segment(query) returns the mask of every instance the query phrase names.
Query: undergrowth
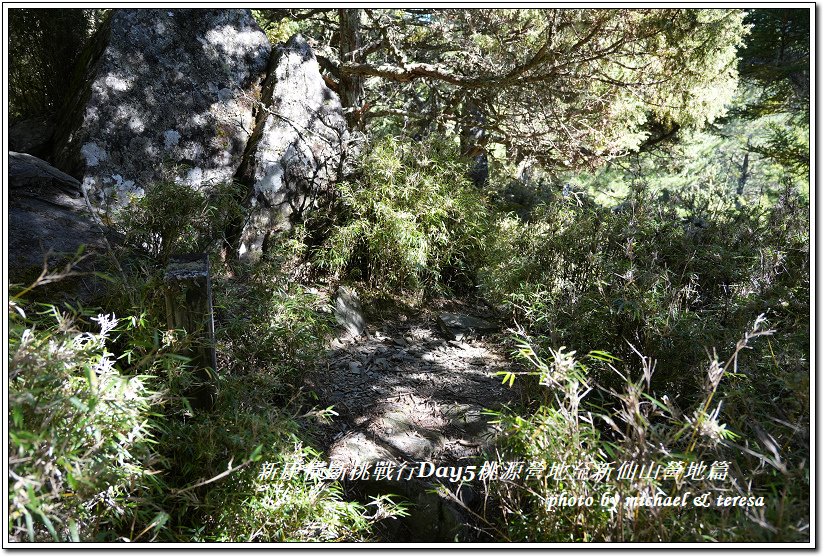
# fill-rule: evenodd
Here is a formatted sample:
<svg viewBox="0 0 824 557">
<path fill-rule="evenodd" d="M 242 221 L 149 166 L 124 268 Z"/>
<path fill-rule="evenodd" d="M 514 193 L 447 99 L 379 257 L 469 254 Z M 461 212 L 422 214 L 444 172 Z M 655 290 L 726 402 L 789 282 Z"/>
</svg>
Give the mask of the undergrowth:
<svg viewBox="0 0 824 557">
<path fill-rule="evenodd" d="M 697 211 L 695 199 L 661 201 L 639 190 L 617 210 L 581 203 L 574 197 L 557 197 L 538 206 L 529 222 L 508 215 L 498 219 L 490 264 L 482 272 L 483 292 L 496 303 L 504 305 L 511 317 L 549 345 L 575 346 L 584 351 L 607 349 L 625 361 L 633 356 L 631 345 L 648 357 L 667 362 L 667 369 L 659 372 L 655 383 L 682 397 L 689 397 L 700 386 L 701 378 L 693 372 L 695 364 L 704 358 L 706 348 L 733 346 L 737 330 L 743 330 L 754 317 L 764 312 L 775 325 L 780 344 L 800 355 L 808 346 L 809 256 L 808 209 L 797 194 L 788 191 L 776 205 L 765 211 L 736 207 L 733 197 L 715 199 L 716 210 Z"/>
<path fill-rule="evenodd" d="M 582 359 L 566 348 L 550 349 L 545 360 L 526 336 L 518 335 L 518 356 L 528 364 L 540 404 L 524 417 L 510 413 L 499 413 L 497 422 L 507 434 L 499 445 L 499 460 L 521 462 L 538 473 L 488 484 L 498 503 L 509 541 L 630 541 L 634 542 L 759 541 L 804 541 L 809 531 L 809 478 L 805 460 L 785 461 L 774 436 L 764 431 L 751 440 L 742 437 L 740 417 L 724 411 L 724 383 L 740 374 L 739 361 L 742 354 L 775 332 L 765 328 L 765 318 L 760 315 L 724 361 L 714 355 L 704 369 L 704 384 L 694 405 L 679 408 L 667 395 L 651 396 L 651 385 L 658 362 L 636 353 L 637 367 L 597 351 Z M 607 369 L 622 379 L 624 388 L 614 390 L 598 383 L 592 370 L 596 367 Z"/>
<path fill-rule="evenodd" d="M 483 271 L 484 291 L 522 327 L 518 351 L 540 380 L 529 384 L 527 409 L 500 416 L 505 440 L 501 449 L 510 458 L 522 457 L 562 465 L 601 467 L 611 463 L 657 464 L 726 462 L 730 467 L 726 482 L 635 481 L 631 482 L 543 479 L 496 485 L 502 514 L 499 518 L 513 539 L 537 541 L 804 541 L 809 537 L 809 209 L 801 197 L 789 188 L 769 210 L 739 208 L 730 196 L 708 200 L 684 196 L 663 203 L 640 189 L 616 209 L 604 208 L 575 196 L 550 196 L 525 219 L 505 215 L 498 221 L 493 263 Z M 609 511 L 599 501 L 607 492 L 624 496 L 661 493 L 674 496 L 686 491 L 728 496 L 763 497 L 764 507 L 675 509 L 656 507 Z M 546 502 L 559 493 L 595 498 L 593 507 L 546 507 Z M 597 358 L 580 358 L 565 345 Z M 755 339 L 768 323 L 771 335 Z M 736 335 L 748 330 L 743 341 Z"/>
<path fill-rule="evenodd" d="M 333 283 L 353 281 L 393 299 L 474 292 L 485 296 L 517 329 L 516 351 L 526 367 L 524 406 L 499 415 L 501 459 L 596 470 L 615 464 L 698 467 L 728 465 L 723 479 L 685 479 L 676 475 L 606 481 L 547 475 L 489 483 L 488 521 L 501 539 L 517 541 L 799 541 L 809 534 L 810 337 L 809 332 L 809 205 L 789 187 L 769 209 L 749 208 L 716 192 L 678 192 L 665 202 L 639 187 L 620 206 L 606 208 L 574 190 L 535 196 L 536 207 L 512 215 L 470 185 L 453 145 L 430 139 L 407 141 L 385 138 L 368 149 L 356 175 L 338 187 L 337 209 L 280 241 L 254 265 L 236 272 L 224 263 L 225 231 L 242 210 L 236 186 L 229 184 L 202 193 L 164 182 L 118 216 L 122 238 L 113 256 L 108 292 L 95 307 L 44 305 L 30 297 L 40 286 L 18 290 L 9 303 L 10 530 L 13 540 L 146 541 L 253 541 L 370 540 L 379 522 L 404 512 L 388 499 L 365 504 L 348 501 L 339 482 L 260 473 L 264 466 L 275 469 L 318 458 L 311 444 L 315 421 L 329 417 L 301 392 L 302 377 L 320 355 L 333 325 L 328 300 L 296 279 L 311 265 L 315 277 Z M 210 253 L 218 350 L 217 401 L 213 412 L 193 408 L 186 395 L 196 373 L 186 353 L 187 333 L 164 328 L 163 269 L 171 254 L 196 249 Z M 601 506 L 603 496 L 677 496 L 687 491 L 722 496 L 763 497 L 764 505 L 741 508 Z M 561 493 L 595 500 L 591 507 L 548 504 Z M 59 273 L 41 275 L 40 283 L 59 281 Z M 306 229 L 321 221 L 332 225 L 321 231 Z"/>
<path fill-rule="evenodd" d="M 430 137 L 417 141 L 405 141 L 387 136 L 368 148 L 359 165 L 358 179 L 338 184 L 339 201 L 333 225 L 328 238 L 315 254 L 316 265 L 340 279 L 360 281 L 368 287 L 384 293 L 408 292 L 423 295 L 452 290 L 465 292 L 475 286 L 475 273 L 483 258 L 486 241 L 488 212 L 482 197 L 466 178 L 466 165 L 459 161 L 456 145 Z"/>
<path fill-rule="evenodd" d="M 42 284 L 60 282 L 60 272 L 48 273 L 10 299 L 10 389 L 10 536 L 14 541 L 351 541 L 372 539 L 374 525 L 402 511 L 386 497 L 366 505 L 344 500 L 341 486 L 330 480 L 309 480 L 301 476 L 261 475 L 261 466 L 307 460 L 317 457 L 311 446 L 311 425 L 325 414 L 312 406 L 299 388 L 303 370 L 317 357 L 331 317 L 319 297 L 292 283 L 280 264 L 292 255 L 275 252 L 241 278 L 225 272 L 218 253 L 224 240 L 218 222 L 237 207 L 231 184 L 205 194 L 177 184 L 164 183 L 121 213 L 122 235 L 113 255 L 109 289 L 98 301 L 106 308 L 45 304 L 29 298 Z M 219 362 L 216 378 L 217 401 L 212 412 L 192 407 L 188 397 L 197 373 L 187 355 L 188 333 L 166 329 L 163 301 L 163 272 L 170 255 L 191 250 L 206 250 L 211 254 Z M 171 194 L 182 203 L 167 203 Z"/>
</svg>

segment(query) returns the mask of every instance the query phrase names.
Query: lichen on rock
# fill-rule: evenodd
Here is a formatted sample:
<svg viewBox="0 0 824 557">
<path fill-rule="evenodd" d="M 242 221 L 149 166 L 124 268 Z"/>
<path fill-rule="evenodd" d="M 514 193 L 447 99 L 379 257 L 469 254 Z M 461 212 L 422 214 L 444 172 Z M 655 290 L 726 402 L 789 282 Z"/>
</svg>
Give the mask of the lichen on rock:
<svg viewBox="0 0 824 557">
<path fill-rule="evenodd" d="M 133 192 L 145 190 L 161 179 L 174 179 L 199 189 L 234 178 L 255 123 L 254 111 L 271 51 L 269 41 L 246 9 L 128 9 L 116 10 L 100 31 L 82 69 L 85 73 L 75 95 L 82 100 L 70 109 L 77 113 L 65 117 L 69 124 L 60 130 L 55 157 L 58 166 L 78 177 L 98 206 L 121 205 Z"/>
<path fill-rule="evenodd" d="M 225 232 L 237 254 L 250 261 L 260 257 L 271 234 L 301 221 L 339 176 L 349 138 L 340 100 L 324 81 L 312 50 L 300 34 L 273 49 L 248 10 L 234 9 L 115 9 L 79 61 L 70 98 L 56 133 L 55 165 L 78 179 L 98 210 L 118 209 L 162 182 L 172 181 L 199 190 L 234 180 L 246 195 L 246 215 Z"/>
<path fill-rule="evenodd" d="M 302 220 L 304 216 L 329 189 L 338 177 L 345 154 L 349 137 L 339 98 L 324 82 L 316 59 L 310 47 L 300 35 L 294 35 L 286 44 L 275 46 L 261 98 L 263 105 L 243 164 L 238 173 L 238 178 L 250 188 L 249 215 L 240 239 L 240 255 L 247 259 L 255 259 L 264 251 L 267 238 L 274 231 L 283 230 Z"/>
</svg>

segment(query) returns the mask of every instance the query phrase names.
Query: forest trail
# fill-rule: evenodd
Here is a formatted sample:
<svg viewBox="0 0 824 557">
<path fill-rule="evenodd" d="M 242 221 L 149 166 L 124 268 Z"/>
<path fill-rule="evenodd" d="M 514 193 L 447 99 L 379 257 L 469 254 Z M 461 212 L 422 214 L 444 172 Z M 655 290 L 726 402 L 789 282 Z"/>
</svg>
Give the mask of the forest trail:
<svg viewBox="0 0 824 557">
<path fill-rule="evenodd" d="M 437 323 L 437 313 L 428 312 L 411 317 L 397 316 L 369 328 L 369 335 L 333 339 L 325 359 L 307 379 L 307 386 L 317 394 L 321 407 L 332 406 L 339 415 L 322 429 L 320 444 L 329 463 L 338 465 L 348 474 L 359 465 L 385 463 L 401 466 L 424 462 L 453 467 L 477 463 L 477 457 L 490 448 L 497 432 L 485 410 L 498 410 L 515 400 L 515 391 L 502 383 L 495 373 L 509 368 L 495 336 L 483 337 L 470 334 L 460 340 L 450 340 Z M 430 511 L 419 517 L 415 529 L 434 530 L 449 538 L 445 530 L 466 522 L 466 516 L 443 517 L 461 513 L 445 501 L 431 500 L 434 495 L 422 496 L 434 486 L 428 482 L 376 482 L 373 475 L 369 481 L 360 483 L 367 491 L 399 493 Z M 457 484 L 447 484 L 467 505 L 477 498 L 477 492 L 456 492 Z M 481 308 L 472 308 L 467 314 L 482 317 Z"/>
</svg>

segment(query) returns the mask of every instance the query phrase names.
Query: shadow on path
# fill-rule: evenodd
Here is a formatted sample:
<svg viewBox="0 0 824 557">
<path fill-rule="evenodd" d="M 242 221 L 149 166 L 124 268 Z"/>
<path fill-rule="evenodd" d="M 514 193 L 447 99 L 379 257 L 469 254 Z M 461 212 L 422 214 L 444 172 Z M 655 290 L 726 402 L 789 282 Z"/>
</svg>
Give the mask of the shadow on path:
<svg viewBox="0 0 824 557">
<path fill-rule="evenodd" d="M 411 465 L 422 462 L 454 467 L 478 463 L 477 459 L 493 442 L 497 432 L 485 410 L 498 410 L 516 400 L 516 393 L 502 383 L 496 372 L 508 369 L 507 362 L 492 339 L 472 338 L 460 341 L 448 340 L 441 334 L 433 318 L 418 317 L 405 320 L 389 320 L 371 328 L 368 336 L 332 340 L 326 358 L 307 379 L 307 386 L 317 394 L 320 406 L 332 406 L 339 415 L 322 430 L 320 443 L 330 464 L 341 466 L 348 474 L 359 465 Z M 443 482 L 453 495 L 444 498 L 428 492 L 437 485 L 419 481 L 376 481 L 372 476 L 369 481 L 356 482 L 364 493 L 399 493 L 416 503 L 405 534 L 392 534 L 407 541 L 437 541 L 467 537 L 459 532 L 468 521 L 464 505 L 453 503 L 456 498 L 469 504 L 478 499 L 477 486 Z"/>
</svg>

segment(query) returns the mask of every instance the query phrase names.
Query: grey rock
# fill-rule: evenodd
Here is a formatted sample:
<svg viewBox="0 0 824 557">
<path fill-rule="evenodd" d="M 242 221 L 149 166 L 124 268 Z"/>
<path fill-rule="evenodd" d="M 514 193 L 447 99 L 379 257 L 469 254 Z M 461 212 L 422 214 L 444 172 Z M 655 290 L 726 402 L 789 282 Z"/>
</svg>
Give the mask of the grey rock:
<svg viewBox="0 0 824 557">
<path fill-rule="evenodd" d="M 466 350 L 471 349 L 469 345 L 463 342 L 450 340 L 448 343 L 450 345 L 460 349 L 461 350 Z"/>
<path fill-rule="evenodd" d="M 50 158 L 53 138 L 55 131 L 55 122 L 49 117 L 44 116 L 27 119 L 17 122 L 9 127 L 9 148 L 13 151 L 30 154 L 43 159 Z"/>
<path fill-rule="evenodd" d="M 456 313 L 441 313 L 437 319 L 438 326 L 445 335 L 451 340 L 460 340 L 474 336 L 478 336 L 500 330 L 498 326 L 486 320 L 464 314 Z"/>
<path fill-rule="evenodd" d="M 81 59 L 85 65 L 77 69 L 85 74 L 75 91 L 69 92 L 75 103 L 65 110 L 56 134 L 55 163 L 66 172 L 79 177 L 97 206 L 119 206 L 128 202 L 131 195 L 140 195 L 160 181 L 168 179 L 200 189 L 233 179 L 254 126 L 254 112 L 272 47 L 248 9 L 116 9 L 99 30 Z"/>
<path fill-rule="evenodd" d="M 10 188 L 32 190 L 46 187 L 56 189 L 72 197 L 77 198 L 81 197 L 81 184 L 77 179 L 55 168 L 45 161 L 27 153 L 9 152 L 9 159 L 8 184 Z"/>
<path fill-rule="evenodd" d="M 415 511 L 411 513 L 407 520 L 409 529 L 412 533 L 411 542 L 426 542 L 439 541 L 444 542 L 455 541 L 461 537 L 467 535 L 467 520 L 455 504 L 437 494 L 430 491 L 423 491 L 418 494 L 416 501 Z"/>
<path fill-rule="evenodd" d="M 52 271 L 61 266 L 83 246 L 88 257 L 76 270 L 87 272 L 95 271 L 95 257 L 106 250 L 106 238 L 88 211 L 84 200 L 80 197 L 79 183 L 41 160 L 28 154 L 9 153 L 8 250 L 8 278 L 11 283 L 27 283 L 37 277 L 45 262 Z M 87 300 L 94 297 L 101 281 L 88 280 L 74 286 L 65 280 L 61 285 L 69 296 Z"/>
<path fill-rule="evenodd" d="M 348 468 L 350 468 L 357 463 L 371 463 L 383 460 L 392 460 L 394 455 L 382 444 L 377 443 L 372 437 L 363 432 L 357 431 L 350 431 L 335 443 L 330 449 L 328 455 L 329 462 Z"/>
<path fill-rule="evenodd" d="M 342 285 L 338 290 L 335 302 L 334 313 L 337 322 L 345 328 L 349 334 L 356 337 L 365 333 L 367 328 L 367 324 L 363 315 L 358 294 L 354 289 Z"/>
<path fill-rule="evenodd" d="M 437 440 L 432 440 L 415 432 L 407 432 L 401 434 L 387 435 L 385 441 L 389 445 L 401 453 L 404 457 L 413 460 L 426 460 L 430 458 L 437 449 L 438 445 Z"/>
<path fill-rule="evenodd" d="M 265 243 L 273 232 L 284 230 L 303 220 L 305 214 L 329 193 L 340 172 L 349 138 L 339 98 L 324 82 L 315 55 L 301 35 L 295 35 L 284 45 L 277 46 L 273 51 L 262 95 L 263 106 L 259 113 L 246 158 L 238 173 L 239 179 L 250 187 L 249 216 L 241 235 L 240 254 L 243 259 L 254 260 L 266 249 Z"/>
</svg>

